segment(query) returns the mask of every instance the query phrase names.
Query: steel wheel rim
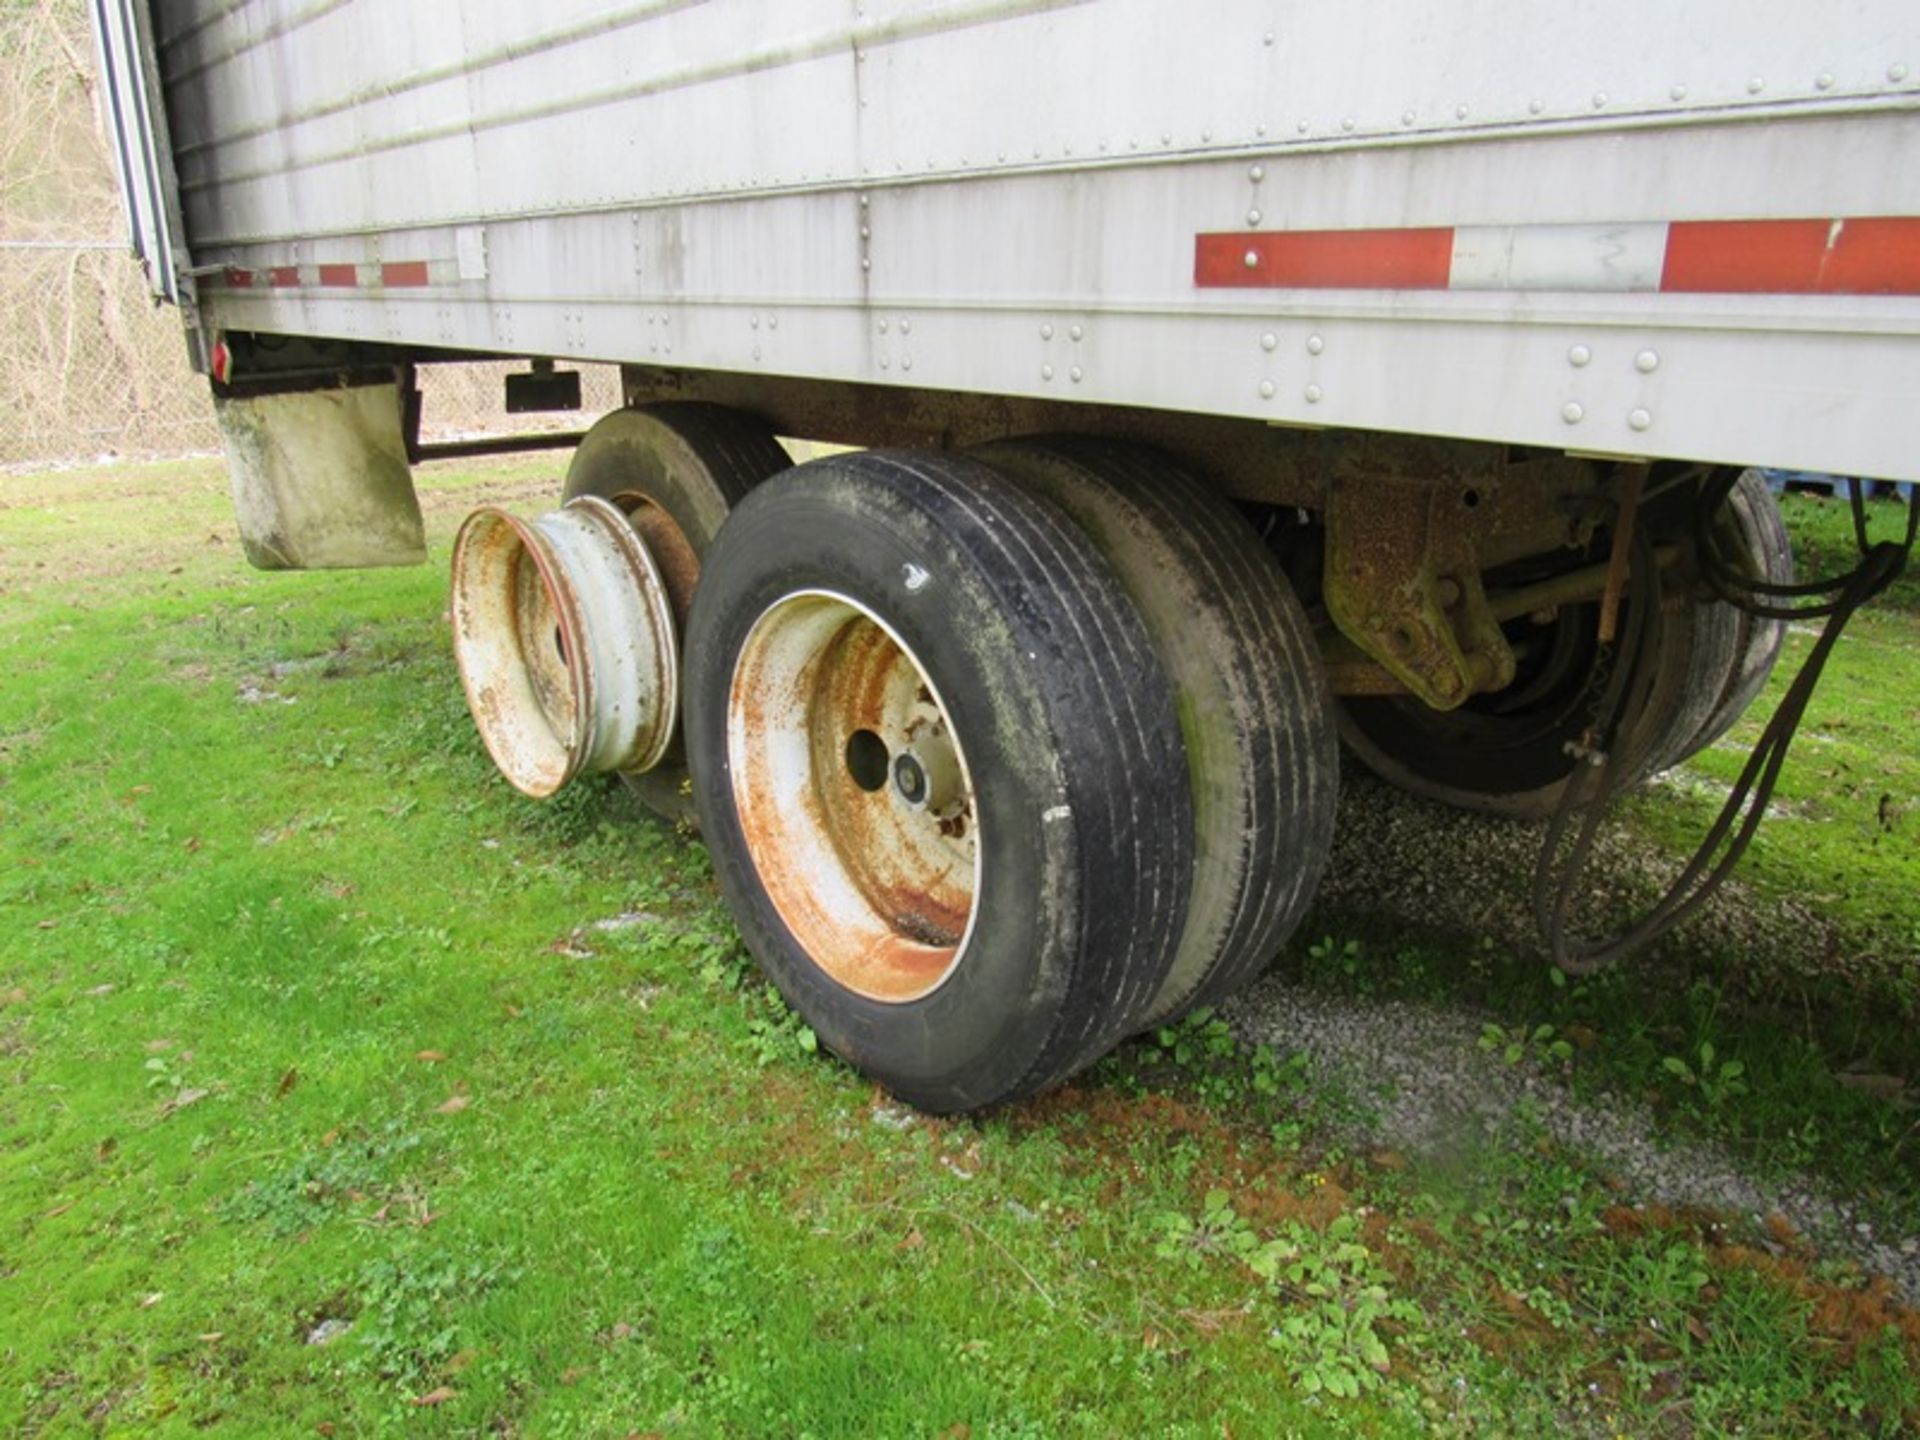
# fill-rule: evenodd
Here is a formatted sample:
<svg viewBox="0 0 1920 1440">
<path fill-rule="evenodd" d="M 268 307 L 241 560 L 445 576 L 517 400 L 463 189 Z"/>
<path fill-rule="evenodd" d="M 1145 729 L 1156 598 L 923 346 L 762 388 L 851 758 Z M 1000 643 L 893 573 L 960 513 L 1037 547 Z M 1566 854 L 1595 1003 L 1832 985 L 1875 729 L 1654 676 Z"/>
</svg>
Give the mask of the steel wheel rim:
<svg viewBox="0 0 1920 1440">
<path fill-rule="evenodd" d="M 536 798 L 549 796 L 580 774 L 617 770 L 642 772 L 656 765 L 672 739 L 678 708 L 677 633 L 665 583 L 642 538 L 618 508 L 598 497 L 579 497 L 559 509 L 525 521 L 497 507 L 483 507 L 470 514 L 455 538 L 449 604 L 456 662 L 476 726 L 498 768 L 514 787 Z"/>
<path fill-rule="evenodd" d="M 836 984 L 874 1001 L 897 1004 L 923 999 L 946 983 L 962 963 L 978 917 L 982 850 L 970 774 L 947 708 L 921 662 L 893 628 L 862 604 L 836 592 L 809 590 L 782 596 L 755 619 L 736 659 L 728 698 L 727 745 L 736 813 L 761 886 L 800 947 Z"/>
</svg>

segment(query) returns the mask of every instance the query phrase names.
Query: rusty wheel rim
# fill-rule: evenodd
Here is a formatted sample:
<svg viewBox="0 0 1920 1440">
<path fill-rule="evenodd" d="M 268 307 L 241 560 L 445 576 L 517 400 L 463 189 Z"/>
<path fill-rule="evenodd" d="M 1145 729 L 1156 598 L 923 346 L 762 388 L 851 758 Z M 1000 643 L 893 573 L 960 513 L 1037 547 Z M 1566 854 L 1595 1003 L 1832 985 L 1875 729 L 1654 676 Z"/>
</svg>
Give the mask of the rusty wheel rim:
<svg viewBox="0 0 1920 1440">
<path fill-rule="evenodd" d="M 640 534 L 617 507 L 597 497 L 579 497 L 559 509 L 526 521 L 494 506 L 471 513 L 456 536 L 450 585 L 450 606 L 456 662 L 476 726 L 499 770 L 518 790 L 535 797 L 548 797 L 579 774 L 618 770 L 642 772 L 656 765 L 671 741 L 678 704 L 677 632 L 667 584 Z"/>
<path fill-rule="evenodd" d="M 864 605 L 831 591 L 803 591 L 779 599 L 754 622 L 735 664 L 728 702 L 728 750 L 736 813 L 762 887 L 798 944 L 834 982 L 871 1000 L 900 1004 L 926 997 L 946 982 L 962 963 L 979 906 L 981 844 L 969 771 L 949 714 L 923 665 L 894 630 Z"/>
<path fill-rule="evenodd" d="M 659 571 L 676 625 L 682 628 L 686 625 L 700 569 L 699 555 L 683 529 L 665 508 L 646 495 L 636 491 L 622 491 L 612 496 L 610 502 L 625 515 L 629 524 L 640 535 Z"/>
</svg>

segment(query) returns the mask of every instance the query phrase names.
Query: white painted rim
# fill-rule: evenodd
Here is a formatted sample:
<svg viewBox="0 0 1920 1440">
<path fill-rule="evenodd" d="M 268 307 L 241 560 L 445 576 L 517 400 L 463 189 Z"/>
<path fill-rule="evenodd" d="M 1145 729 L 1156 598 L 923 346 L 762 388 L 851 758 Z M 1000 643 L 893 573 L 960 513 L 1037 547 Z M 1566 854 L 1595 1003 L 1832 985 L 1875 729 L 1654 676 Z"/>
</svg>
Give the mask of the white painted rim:
<svg viewBox="0 0 1920 1440">
<path fill-rule="evenodd" d="M 618 508 L 596 497 L 581 497 L 528 522 L 494 506 L 476 510 L 463 524 L 454 545 L 450 604 L 456 660 L 472 715 L 492 759 L 511 784 L 532 797 L 548 797 L 581 773 L 646 770 L 657 764 L 670 743 L 678 707 L 678 638 L 666 586 L 646 545 Z"/>
<path fill-rule="evenodd" d="M 925 666 L 888 623 L 862 603 L 836 592 L 803 589 L 776 600 L 755 620 L 736 659 L 727 702 L 727 750 L 736 815 L 762 887 L 799 945 L 834 982 L 872 1001 L 904 1004 L 929 997 L 958 972 L 981 914 L 982 843 L 970 770 L 947 709 Z M 952 766 L 940 805 L 913 803 L 899 779 L 903 755 L 923 778 Z M 873 786 L 873 743 L 859 736 L 874 736 L 887 755 L 883 782 Z"/>
</svg>

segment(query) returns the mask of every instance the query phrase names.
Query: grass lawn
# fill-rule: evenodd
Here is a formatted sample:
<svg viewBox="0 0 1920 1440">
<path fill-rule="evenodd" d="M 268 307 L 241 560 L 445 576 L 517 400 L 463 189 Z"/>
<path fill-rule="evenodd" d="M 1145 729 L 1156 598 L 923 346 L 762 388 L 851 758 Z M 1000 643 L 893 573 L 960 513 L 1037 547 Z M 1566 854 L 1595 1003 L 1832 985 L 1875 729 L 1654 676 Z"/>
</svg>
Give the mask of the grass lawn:
<svg viewBox="0 0 1920 1440">
<path fill-rule="evenodd" d="M 1632 1209 L 1611 1175 L 1522 1129 L 1449 1166 L 1344 1141 L 1355 1096 L 1207 1018 L 1132 1044 L 1073 1087 L 981 1120 L 934 1121 L 908 1113 L 823 1052 L 755 976 L 718 902 L 701 845 L 642 814 L 617 784 L 585 785 L 543 806 L 496 778 L 468 722 L 449 652 L 444 564 L 454 524 L 481 497 L 534 507 L 558 487 L 552 458 L 425 474 L 433 564 L 401 572 L 262 576 L 242 563 L 215 461 L 0 478 L 0 1430 L 27 1435 L 100 1433 L 946 1436 L 1876 1432 L 1920 1420 L 1920 1320 L 1876 1280 L 1804 1237 L 1742 1217 Z M 1911 583 L 1844 648 L 1777 803 L 1793 811 L 1756 846 L 1755 893 L 1802 894 L 1851 939 L 1814 979 L 1747 974 L 1735 956 L 1568 985 L 1535 963 L 1442 936 L 1322 915 L 1282 966 L 1305 984 L 1461 1005 L 1530 1043 L 1542 1083 L 1654 1098 L 1665 1142 L 1726 1144 L 1760 1171 L 1807 1170 L 1893 1218 L 1920 1217 L 1919 1143 L 1900 1079 L 1916 1074 L 1920 935 L 1920 617 Z M 1731 748 L 1700 763 L 1697 790 L 1638 803 L 1633 823 L 1674 846 L 1739 760 Z M 1794 527 L 1833 556 L 1838 510 L 1794 501 Z M 1561 1057 L 1552 1042 L 1581 1028 L 1598 1043 Z"/>
</svg>

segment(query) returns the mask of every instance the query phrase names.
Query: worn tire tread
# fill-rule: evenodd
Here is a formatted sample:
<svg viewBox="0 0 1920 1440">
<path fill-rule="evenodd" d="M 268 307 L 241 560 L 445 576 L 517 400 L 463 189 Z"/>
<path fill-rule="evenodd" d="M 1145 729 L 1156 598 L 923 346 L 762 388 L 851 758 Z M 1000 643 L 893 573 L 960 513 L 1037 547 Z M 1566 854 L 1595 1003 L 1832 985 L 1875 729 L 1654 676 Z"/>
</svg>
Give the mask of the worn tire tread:
<svg viewBox="0 0 1920 1440">
<path fill-rule="evenodd" d="M 1194 687 L 1182 712 L 1195 797 L 1196 853 L 1193 895 L 1176 965 L 1141 1017 L 1142 1026 L 1158 1025 L 1193 1007 L 1218 1003 L 1270 963 L 1307 909 L 1330 848 L 1337 785 L 1338 751 L 1324 679 L 1307 619 L 1281 570 L 1240 514 L 1201 481 L 1153 451 L 1121 443 L 1070 436 L 990 444 L 974 454 L 1070 513 L 1101 547 L 1144 616 L 1162 666 Z M 1107 539 L 1115 526 L 1128 529 L 1133 543 L 1118 547 Z"/>
</svg>

